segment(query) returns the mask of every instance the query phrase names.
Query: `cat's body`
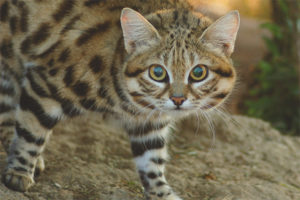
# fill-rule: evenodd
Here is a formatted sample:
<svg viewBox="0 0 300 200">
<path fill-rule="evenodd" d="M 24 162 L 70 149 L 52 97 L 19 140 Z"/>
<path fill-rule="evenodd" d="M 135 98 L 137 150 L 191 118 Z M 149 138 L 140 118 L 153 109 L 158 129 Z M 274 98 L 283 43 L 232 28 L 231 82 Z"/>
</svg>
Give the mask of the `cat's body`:
<svg viewBox="0 0 300 200">
<path fill-rule="evenodd" d="M 173 192 L 164 177 L 164 164 L 168 157 L 166 147 L 169 123 L 176 119 L 187 115 L 198 109 L 204 111 L 220 104 L 230 93 L 235 80 L 235 73 L 229 58 L 232 52 L 238 26 L 238 14 L 234 12 L 229 14 L 210 27 L 211 21 L 200 14 L 192 12 L 190 5 L 183 0 L 153 0 L 149 1 L 137 0 L 111 0 L 107 1 L 93 0 L 78 1 L 64 0 L 49 1 L 37 0 L 20 1 L 16 0 L 8 1 L 0 0 L 0 137 L 9 154 L 7 167 L 2 181 L 10 188 L 24 192 L 34 183 L 33 178 L 35 170 L 43 170 L 44 166 L 41 154 L 52 129 L 60 120 L 77 116 L 91 111 L 109 115 L 119 120 L 131 139 L 132 150 L 147 198 L 179 199 Z M 9 149 L 10 137 L 16 132 L 12 143 Z M 217 34 L 222 28 L 226 29 L 224 35 Z M 132 10 L 123 7 L 131 7 L 143 15 Z M 148 21 L 141 15 L 147 16 Z"/>
</svg>

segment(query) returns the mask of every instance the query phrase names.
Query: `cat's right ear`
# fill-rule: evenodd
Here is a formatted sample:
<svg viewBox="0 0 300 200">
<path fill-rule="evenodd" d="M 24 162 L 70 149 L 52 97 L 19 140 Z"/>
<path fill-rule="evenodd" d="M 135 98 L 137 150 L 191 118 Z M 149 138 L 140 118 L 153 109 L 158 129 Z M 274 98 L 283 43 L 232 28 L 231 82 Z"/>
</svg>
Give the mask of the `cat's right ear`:
<svg viewBox="0 0 300 200">
<path fill-rule="evenodd" d="M 206 47 L 212 49 L 221 50 L 226 56 L 230 57 L 230 56 L 233 52 L 235 44 L 237 33 L 239 29 L 240 21 L 239 12 L 237 11 L 232 11 L 227 14 L 219 19 L 208 27 L 204 32 L 200 39 L 201 39 L 202 42 L 208 46 Z"/>
<path fill-rule="evenodd" d="M 143 49 L 148 47 L 158 42 L 159 42 L 160 38 L 159 34 L 153 25 L 149 22 L 139 13 L 129 8 L 125 8 L 122 10 L 121 17 L 121 24 L 124 38 L 125 46 L 126 51 L 130 54 L 137 50 Z"/>
</svg>

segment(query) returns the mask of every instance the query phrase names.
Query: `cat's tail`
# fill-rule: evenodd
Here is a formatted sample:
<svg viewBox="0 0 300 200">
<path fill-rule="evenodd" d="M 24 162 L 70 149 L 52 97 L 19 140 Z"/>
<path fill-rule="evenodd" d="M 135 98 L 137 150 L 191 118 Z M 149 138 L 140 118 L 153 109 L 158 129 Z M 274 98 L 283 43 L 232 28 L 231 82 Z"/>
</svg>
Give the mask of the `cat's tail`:
<svg viewBox="0 0 300 200">
<path fill-rule="evenodd" d="M 9 146 L 13 137 L 15 128 L 15 114 L 16 108 L 19 102 L 20 92 L 20 77 L 21 75 L 14 71 L 9 66 L 0 56 L 0 140 L 7 153 L 9 150 Z"/>
</svg>

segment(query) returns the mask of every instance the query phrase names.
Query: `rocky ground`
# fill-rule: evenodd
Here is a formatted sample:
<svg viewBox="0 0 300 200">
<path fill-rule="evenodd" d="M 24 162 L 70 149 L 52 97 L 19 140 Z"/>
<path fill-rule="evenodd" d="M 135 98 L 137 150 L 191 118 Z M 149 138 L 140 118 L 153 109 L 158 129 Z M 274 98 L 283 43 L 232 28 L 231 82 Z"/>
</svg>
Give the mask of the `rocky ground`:
<svg viewBox="0 0 300 200">
<path fill-rule="evenodd" d="M 210 127 L 206 120 L 192 117 L 178 124 L 178 129 L 174 131 L 170 147 L 171 160 L 167 168 L 167 178 L 176 191 L 186 200 L 300 200 L 300 138 L 284 136 L 274 129 L 267 123 L 260 120 L 239 116 L 211 116 L 215 129 L 215 140 L 213 139 Z M 72 122 L 61 124 L 56 128 L 45 153 L 46 169 L 44 173 L 36 179 L 36 184 L 29 191 L 24 194 L 8 190 L 4 185 L 0 183 L 0 200 L 7 200 L 123 200 L 141 200 L 143 196 L 143 190 L 141 186 L 132 161 L 129 145 L 126 134 L 106 128 L 96 116 L 78 119 Z M 2 148 L 0 151 L 0 167 L 3 171 L 6 156 Z"/>
</svg>

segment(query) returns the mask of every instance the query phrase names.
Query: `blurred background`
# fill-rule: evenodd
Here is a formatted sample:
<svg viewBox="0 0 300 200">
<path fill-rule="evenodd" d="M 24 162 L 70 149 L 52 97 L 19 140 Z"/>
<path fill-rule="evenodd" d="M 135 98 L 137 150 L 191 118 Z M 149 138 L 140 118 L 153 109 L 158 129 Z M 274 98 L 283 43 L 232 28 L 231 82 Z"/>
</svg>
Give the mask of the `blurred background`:
<svg viewBox="0 0 300 200">
<path fill-rule="evenodd" d="M 299 89 L 300 83 L 299 79 L 300 75 L 300 63 L 299 59 L 300 55 L 300 9 L 300 0 L 198 0 L 189 0 L 197 10 L 214 19 L 216 19 L 231 10 L 239 10 L 241 17 L 241 25 L 236 44 L 235 51 L 233 58 L 238 75 L 238 81 L 237 86 L 231 98 L 227 103 L 227 110 L 234 114 L 241 114 L 259 118 L 270 122 L 274 127 L 278 129 L 284 134 L 300 136 L 300 93 Z"/>
</svg>

